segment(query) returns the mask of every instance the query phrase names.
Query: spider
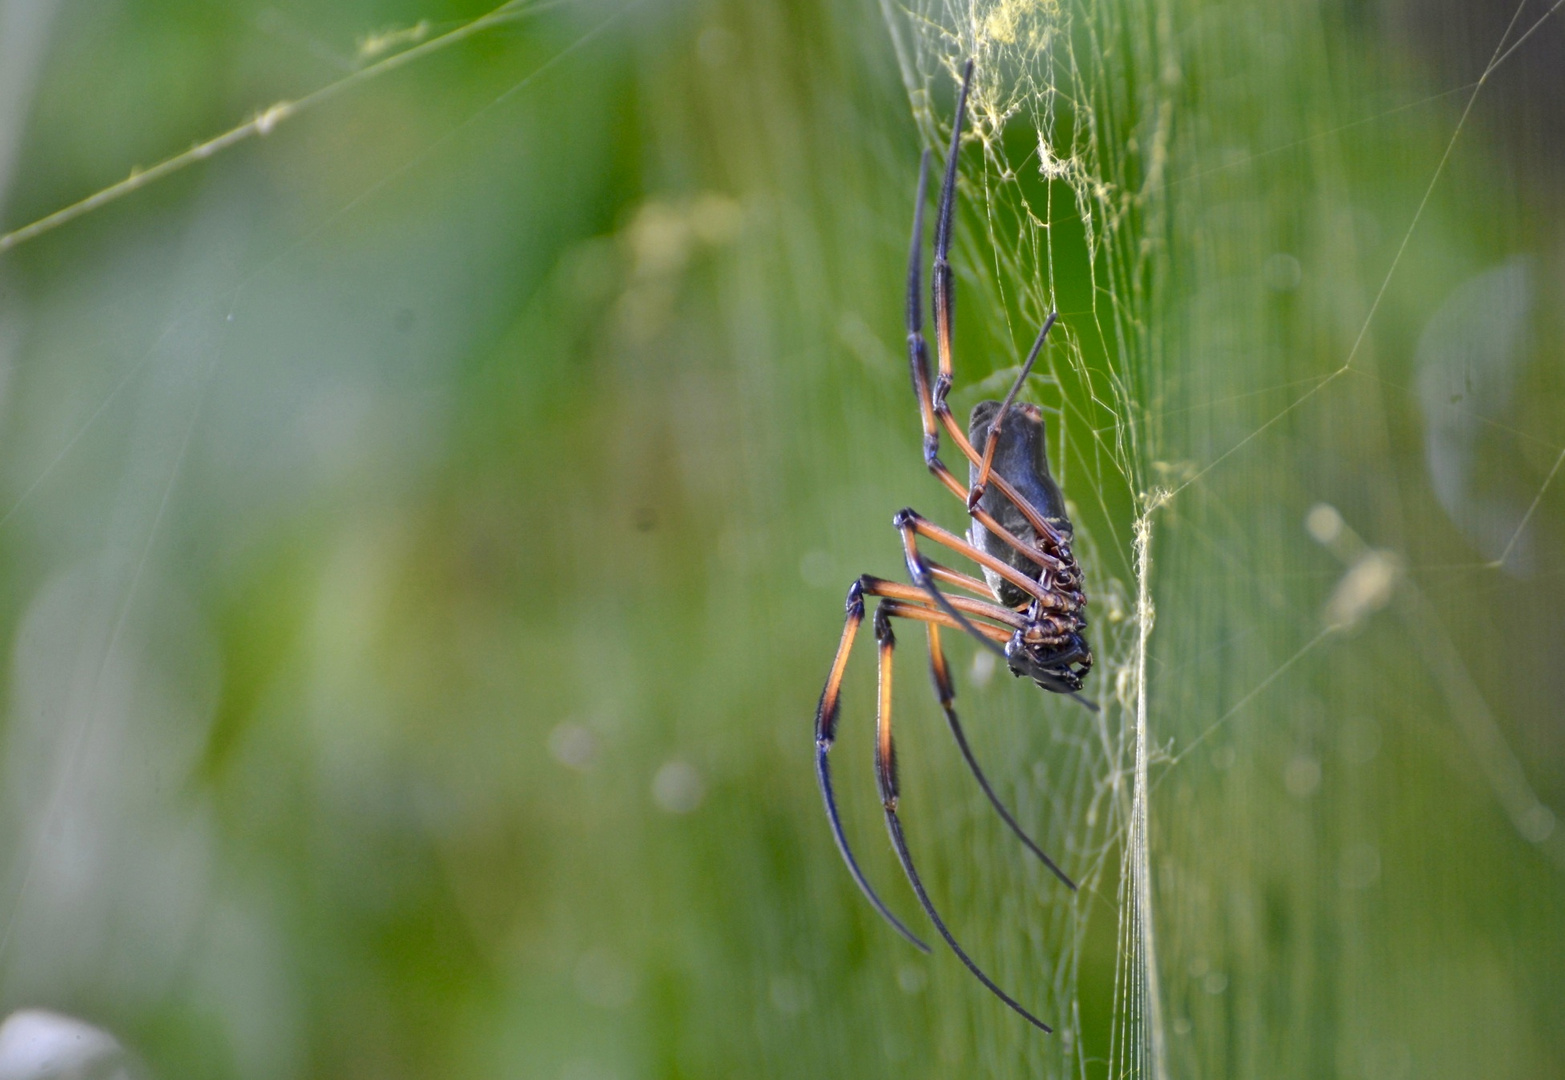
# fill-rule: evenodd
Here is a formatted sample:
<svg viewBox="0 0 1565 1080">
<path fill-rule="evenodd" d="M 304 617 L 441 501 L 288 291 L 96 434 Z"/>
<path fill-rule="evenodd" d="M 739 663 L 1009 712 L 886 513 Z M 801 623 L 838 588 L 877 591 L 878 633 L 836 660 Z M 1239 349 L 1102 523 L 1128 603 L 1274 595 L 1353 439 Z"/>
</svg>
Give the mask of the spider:
<svg viewBox="0 0 1565 1080">
<path fill-rule="evenodd" d="M 934 688 L 963 758 L 996 812 L 1023 843 L 1071 890 L 1077 886 L 1022 828 L 997 795 L 975 759 L 953 707 L 955 691 L 941 642 L 940 627 L 963 630 L 1006 661 L 1013 675 L 1030 677 L 1043 690 L 1070 695 L 1095 710 L 1096 706 L 1078 695 L 1093 660 L 1086 638 L 1082 576 L 1071 551 L 1073 528 L 1046 459 L 1044 418 L 1038 407 L 1015 401 L 1058 315 L 1048 315 L 1018 376 L 1002 402 L 980 401 L 964 434 L 945 403 L 952 384 L 953 278 L 948 260 L 960 142 L 973 67 L 970 59 L 964 69 L 939 203 L 931 284 L 940 371 L 931 384 L 921 305 L 921 247 L 929 161 L 927 150 L 921 161 L 909 263 L 907 317 L 910 369 L 922 423 L 924 462 L 941 484 L 964 502 L 972 523 L 966 538 L 942 529 L 908 507 L 894 516 L 913 586 L 863 574 L 848 588 L 845 627 L 815 716 L 817 773 L 832 833 L 848 870 L 870 903 L 907 940 L 926 953 L 929 947 L 892 914 L 865 878 L 846 841 L 833 794 L 828 757 L 835 735 L 842 680 L 852 646 L 865 616 L 864 596 L 878 597 L 873 623 L 878 646 L 877 785 L 892 843 L 919 903 L 949 947 L 979 981 L 1016 1012 L 1047 1033 L 1051 1028 L 1002 991 L 961 948 L 934 906 L 914 866 L 897 811 L 898 788 L 891 722 L 893 618 L 916 620 L 926 626 Z M 917 546 L 920 538 L 945 547 L 980 566 L 983 580 L 925 559 Z M 969 461 L 969 485 L 962 485 L 938 457 L 941 426 Z M 944 594 L 937 581 L 985 599 Z"/>
</svg>

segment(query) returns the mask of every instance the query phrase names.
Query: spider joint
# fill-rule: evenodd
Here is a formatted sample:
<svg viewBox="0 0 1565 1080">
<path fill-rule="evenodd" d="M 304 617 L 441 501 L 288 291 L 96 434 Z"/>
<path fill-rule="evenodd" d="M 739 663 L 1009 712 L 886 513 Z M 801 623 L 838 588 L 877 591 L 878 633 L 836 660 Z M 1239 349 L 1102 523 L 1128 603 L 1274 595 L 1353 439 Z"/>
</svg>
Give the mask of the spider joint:
<svg viewBox="0 0 1565 1080">
<path fill-rule="evenodd" d="M 864 612 L 863 595 L 864 591 L 863 583 L 866 578 L 862 577 L 850 586 L 847 595 L 845 607 L 847 614 L 851 617 L 862 618 Z"/>
</svg>

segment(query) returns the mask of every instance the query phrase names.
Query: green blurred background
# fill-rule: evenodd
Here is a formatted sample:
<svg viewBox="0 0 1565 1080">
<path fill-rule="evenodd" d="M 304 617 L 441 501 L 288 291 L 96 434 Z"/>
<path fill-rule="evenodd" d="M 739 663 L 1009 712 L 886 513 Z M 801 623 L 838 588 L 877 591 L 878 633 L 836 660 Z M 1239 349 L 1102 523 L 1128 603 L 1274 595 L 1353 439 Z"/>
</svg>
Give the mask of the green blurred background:
<svg viewBox="0 0 1565 1080">
<path fill-rule="evenodd" d="M 553 1080 L 736 1077 L 1565 1077 L 1565 759 L 1565 448 L 1564 19 L 1538 0 L 1331 0 L 1295 5 L 1188 0 L 585 1 L 537 4 L 383 73 L 371 65 L 485 14 L 457 3 L 0 0 L 0 230 L 15 230 L 283 102 L 349 82 L 268 131 L 0 253 L 0 620 L 5 643 L 0 883 L 0 1011 L 45 1008 L 110 1032 L 123 1048 L 73 1072 L 27 1071 L 21 1020 L 0 1033 L 0 1076 L 519 1077 Z M 958 221 L 958 409 L 997 392 L 1051 302 L 1063 321 L 1029 393 L 1050 411 L 1053 461 L 1074 506 L 1093 619 L 1098 715 L 991 671 L 953 639 L 962 711 L 979 756 L 1022 819 L 1084 884 L 1074 898 L 1022 854 L 967 777 L 927 688 L 921 633 L 903 630 L 898 699 L 905 816 L 919 864 L 959 938 L 1003 985 L 1059 1029 L 1041 1037 L 986 994 L 948 953 L 918 956 L 874 917 L 833 851 L 811 769 L 813 712 L 855 574 L 902 575 L 891 514 L 907 504 L 954 528 L 961 510 L 924 471 L 903 354 L 902 285 L 918 153 L 947 136 L 954 64 L 974 52 L 982 65 Z M 892 907 L 922 926 L 881 831 L 870 766 L 871 650 L 860 646 L 834 761 L 850 835 Z M 1150 536 L 1150 576 L 1137 576 L 1136 526 Z"/>
</svg>

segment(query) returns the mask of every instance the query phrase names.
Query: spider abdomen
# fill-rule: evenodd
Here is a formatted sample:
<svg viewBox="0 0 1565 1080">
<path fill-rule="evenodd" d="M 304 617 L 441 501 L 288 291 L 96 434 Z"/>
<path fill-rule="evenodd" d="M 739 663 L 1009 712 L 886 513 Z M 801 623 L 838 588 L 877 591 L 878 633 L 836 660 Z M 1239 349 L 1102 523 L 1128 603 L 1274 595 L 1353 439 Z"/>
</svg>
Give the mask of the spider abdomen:
<svg viewBox="0 0 1565 1080">
<path fill-rule="evenodd" d="M 1068 540 L 1074 533 L 1066 512 L 1063 494 L 1050 473 L 1046 451 L 1045 426 L 1041 410 L 1034 405 L 1018 402 L 1004 416 L 991 468 Z M 978 505 L 1007 530 L 1034 547 L 1040 545 L 1037 533 L 1022 512 L 995 484 L 987 486 Z M 975 520 L 970 526 L 969 539 L 982 550 L 1037 581 L 1041 568 Z M 1001 404 L 996 401 L 981 401 L 972 409 L 968 437 L 973 446 L 981 450 L 988 440 L 992 422 Z M 986 580 L 1003 606 L 1015 608 L 1027 603 L 1028 595 L 990 569 L 985 569 Z M 970 484 L 976 484 L 980 466 L 970 463 Z"/>
</svg>

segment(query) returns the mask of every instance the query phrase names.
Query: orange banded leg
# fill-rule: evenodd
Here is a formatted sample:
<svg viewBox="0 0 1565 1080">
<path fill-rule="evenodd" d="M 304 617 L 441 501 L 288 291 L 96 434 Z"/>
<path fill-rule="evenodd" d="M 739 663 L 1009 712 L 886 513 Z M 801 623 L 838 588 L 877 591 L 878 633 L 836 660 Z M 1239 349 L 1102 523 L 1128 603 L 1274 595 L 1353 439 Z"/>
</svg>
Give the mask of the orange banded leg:
<svg viewBox="0 0 1565 1080">
<path fill-rule="evenodd" d="M 970 59 L 965 66 L 954 119 L 939 203 L 932 274 L 932 289 L 939 369 L 934 398 L 936 408 L 942 405 L 953 379 L 952 353 L 954 289 L 949 260 L 955 195 L 962 131 L 964 126 L 966 105 L 974 63 Z"/>
<path fill-rule="evenodd" d="M 903 617 L 925 622 L 928 633 L 932 677 L 936 694 L 967 765 L 997 813 L 1021 841 L 1065 884 L 1074 890 L 1078 887 L 1022 828 L 996 794 L 975 758 L 953 706 L 954 686 L 944 656 L 939 631 L 941 625 L 962 629 L 944 612 L 900 601 L 926 601 L 922 591 L 899 583 L 887 582 L 866 576 L 860 580 L 869 594 L 893 598 L 882 601 L 877 610 L 877 618 L 882 611 L 889 617 Z M 976 626 L 983 633 L 992 635 L 998 643 L 1009 639 L 1002 629 L 981 623 Z M 1003 608 L 996 609 L 1023 625 L 1026 621 Z M 953 605 L 964 606 L 965 598 L 951 597 Z M 973 604 L 974 609 L 990 605 Z M 999 613 L 988 617 L 1000 619 Z"/>
<path fill-rule="evenodd" d="M 1027 620 L 1017 612 L 988 601 L 975 600 L 960 596 L 949 596 L 948 601 L 956 608 L 966 614 L 1001 622 L 1015 630 L 1025 629 L 1028 625 Z M 926 589 L 864 574 L 858 581 L 866 594 L 926 605 L 931 601 Z M 965 576 L 946 571 L 950 577 L 960 578 L 975 585 L 983 584 Z M 931 573 L 938 577 L 933 564 L 929 564 Z M 988 630 L 999 630 L 990 626 Z M 893 614 L 901 614 L 900 610 Z"/>
<path fill-rule="evenodd" d="M 946 399 L 954 382 L 953 349 L 954 321 L 954 281 L 949 261 L 960 144 L 973 65 L 970 60 L 964 70 L 939 201 L 932 275 L 932 292 L 938 361 L 938 374 L 933 388 L 929 407 L 966 458 L 973 464 L 982 467 L 983 458 L 977 453 L 949 410 Z M 995 485 L 1021 512 L 1039 536 L 1046 537 L 1058 548 L 1065 546 L 1069 540 L 1050 523 L 1001 476 L 990 477 Z M 926 461 L 933 453 L 930 436 L 926 433 Z M 967 498 L 965 488 L 961 497 Z"/>
<path fill-rule="evenodd" d="M 835 842 L 853 878 L 869 902 L 900 934 L 921 951 L 928 952 L 929 946 L 910 931 L 888 908 L 870 885 L 853 856 L 841 824 L 831 781 L 828 756 L 834 740 L 842 679 L 855 638 L 864 616 L 863 589 L 856 581 L 849 589 L 846 604 L 846 619 L 842 637 L 818 706 L 816 721 L 816 762 L 818 779 Z"/>
<path fill-rule="evenodd" d="M 981 524 L 990 532 L 1028 559 L 1041 567 L 1055 571 L 1059 575 L 1069 575 L 1066 563 L 1055 555 L 1040 550 L 1016 536 L 980 507 L 975 504 L 968 508 L 969 515 Z M 947 490 L 967 504 L 969 489 L 962 485 L 937 456 L 926 455 L 926 465 Z M 1004 481 L 996 474 L 991 480 L 998 486 Z"/>
<path fill-rule="evenodd" d="M 948 725 L 970 770 L 996 812 L 1023 844 L 1030 850 L 1068 887 L 1074 891 L 1078 887 L 1022 828 L 996 794 L 979 765 L 970 747 L 953 705 L 955 694 L 953 682 L 943 654 L 938 626 L 931 622 L 927 626 L 932 676 L 937 696 L 948 720 Z"/>
<path fill-rule="evenodd" d="M 932 401 L 927 347 L 923 334 L 923 318 L 921 304 L 921 246 L 923 227 L 923 215 L 926 198 L 929 152 L 925 150 L 921 158 L 912 237 L 910 246 L 906 311 L 910 371 L 914 392 L 919 404 L 926 460 L 937 454 L 939 438 Z"/>
<path fill-rule="evenodd" d="M 887 609 L 893 601 L 884 601 L 876 607 L 875 632 L 879 647 L 879 667 L 877 725 L 877 777 L 889 834 L 902 866 L 924 910 L 954 953 L 987 988 L 1020 1015 L 1045 1032 L 1053 1030 L 1003 991 L 976 964 L 960 946 L 933 905 L 913 863 L 896 809 L 899 796 L 891 721 L 892 664 L 895 642 Z"/>
<path fill-rule="evenodd" d="M 909 561 L 909 570 L 916 578 L 923 574 L 922 561 L 917 555 L 914 535 L 922 536 L 946 547 L 996 573 L 1039 602 L 1044 610 L 1066 610 L 1067 602 L 1057 594 L 1043 587 L 1041 583 L 1028 577 L 1002 561 L 976 547 L 961 537 L 933 524 L 910 508 L 905 508 L 895 515 L 893 523 L 903 535 L 905 551 Z"/>
<path fill-rule="evenodd" d="M 892 599 L 883 600 L 880 606 L 885 607 L 889 616 L 916 620 L 935 624 L 956 630 L 967 629 L 943 610 L 927 606 L 928 598 L 923 596 L 919 604 Z M 1011 631 L 983 623 L 970 624 L 981 634 L 998 644 L 1002 644 L 1010 639 Z"/>
<path fill-rule="evenodd" d="M 963 630 L 1001 659 L 1006 659 L 1005 649 L 983 633 L 970 621 L 936 585 L 934 577 L 917 549 L 914 533 L 908 519 L 918 517 L 911 510 L 905 509 L 894 517 L 894 524 L 902 534 L 906 565 L 915 583 Z"/>
<path fill-rule="evenodd" d="M 909 259 L 906 312 L 910 373 L 922 425 L 926 466 L 990 531 L 1033 560 L 1058 571 L 1064 564 L 1040 554 L 976 509 L 977 501 L 939 459 L 939 429 L 937 420 L 945 423 L 964 455 L 977 464 L 980 460 L 950 414 L 944 402 L 953 380 L 951 365 L 951 313 L 954 296 L 948 259 L 957 157 L 971 65 L 965 74 L 942 191 L 933 282 L 941 376 L 931 389 L 927 344 L 924 339 L 921 299 L 921 244 L 929 158 L 927 150 L 922 156 Z M 1066 539 L 999 477 L 996 484 L 1019 508 L 1039 535 L 1049 537 L 1058 548 Z M 992 461 L 992 445 L 987 452 Z"/>
<path fill-rule="evenodd" d="M 926 560 L 926 564 L 930 572 L 936 579 L 991 599 L 993 594 L 986 582 L 966 574 L 961 573 L 931 560 Z"/>
</svg>

